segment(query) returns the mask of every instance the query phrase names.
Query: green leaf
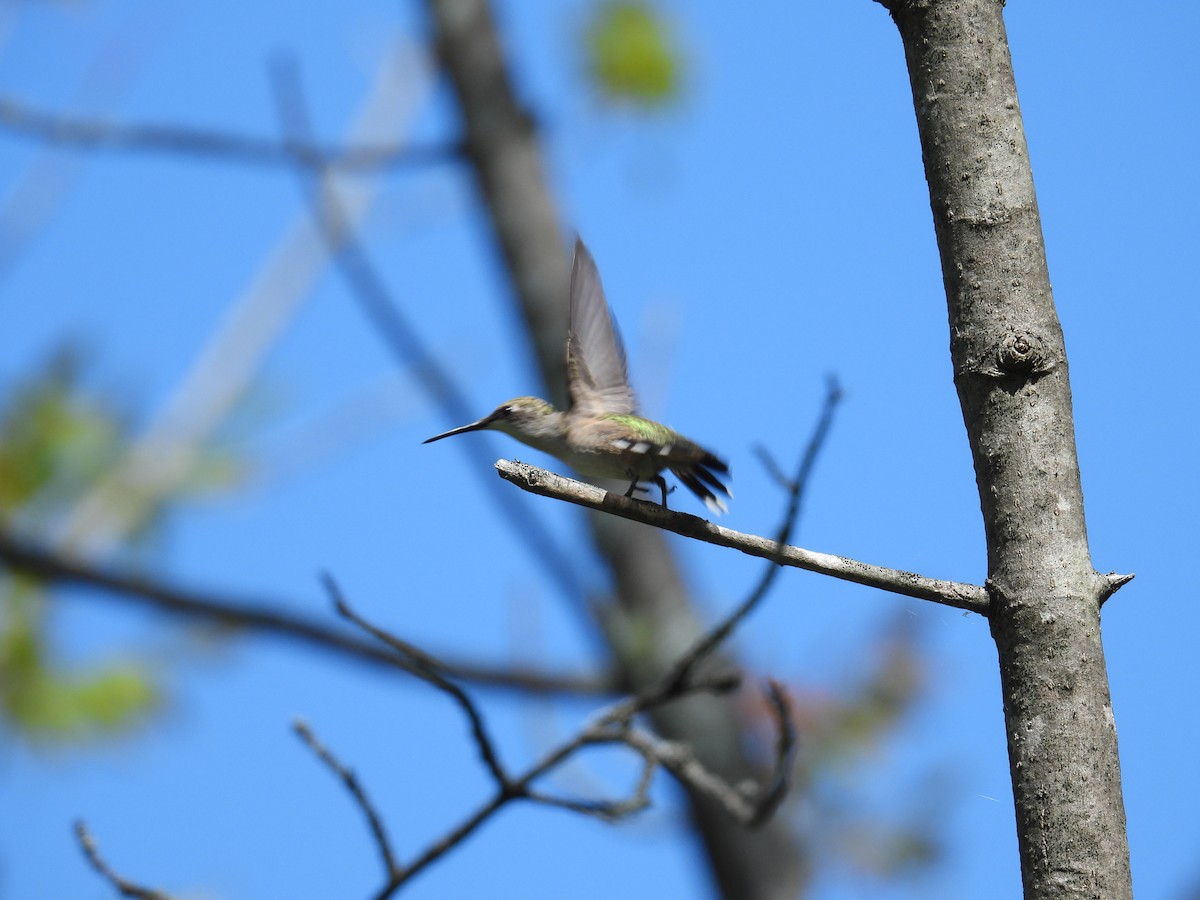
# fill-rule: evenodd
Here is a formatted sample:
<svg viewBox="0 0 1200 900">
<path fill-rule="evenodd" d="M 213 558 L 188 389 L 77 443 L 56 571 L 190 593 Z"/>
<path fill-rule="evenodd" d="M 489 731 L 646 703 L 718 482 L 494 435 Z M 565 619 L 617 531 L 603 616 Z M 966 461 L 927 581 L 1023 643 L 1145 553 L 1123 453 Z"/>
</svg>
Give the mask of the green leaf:
<svg viewBox="0 0 1200 900">
<path fill-rule="evenodd" d="M 607 0 L 598 5 L 586 33 L 589 64 L 593 80 L 611 99 L 631 101 L 644 106 L 660 106 L 674 99 L 679 89 L 680 59 L 671 42 L 668 27 L 650 4 L 634 0 Z"/>
<path fill-rule="evenodd" d="M 145 671 L 134 663 L 118 662 L 85 673 L 66 675 L 39 668 L 7 684 L 2 696 L 5 708 L 11 723 L 34 740 L 73 741 L 124 731 L 139 723 L 159 705 L 160 695 Z"/>
<path fill-rule="evenodd" d="M 114 460 L 124 440 L 125 425 L 109 404 L 83 394 L 78 385 L 80 363 L 76 353 L 69 348 L 58 350 L 43 366 L 9 392 L 0 413 L 0 517 L 34 503 L 50 510 L 74 497 Z"/>
</svg>

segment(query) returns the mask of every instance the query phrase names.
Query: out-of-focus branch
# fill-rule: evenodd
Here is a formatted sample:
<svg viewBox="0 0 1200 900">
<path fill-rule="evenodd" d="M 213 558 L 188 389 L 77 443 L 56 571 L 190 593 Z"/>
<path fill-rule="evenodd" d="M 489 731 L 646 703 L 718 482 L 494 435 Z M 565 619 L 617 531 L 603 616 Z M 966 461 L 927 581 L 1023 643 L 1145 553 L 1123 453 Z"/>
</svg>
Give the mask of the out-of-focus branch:
<svg viewBox="0 0 1200 900">
<path fill-rule="evenodd" d="M 648 792 L 655 770 L 665 768 L 689 789 L 707 795 L 737 822 L 751 827 L 764 823 L 778 806 L 786 792 L 796 736 L 787 714 L 787 702 L 781 685 L 771 682 L 768 696 L 780 722 L 774 773 L 765 790 L 731 784 L 708 769 L 687 744 L 662 738 L 633 724 L 640 715 L 698 692 L 725 692 L 737 687 L 738 679 L 727 676 L 678 677 L 674 670 L 653 686 L 607 708 L 574 736 L 543 755 L 539 761 L 515 777 L 504 768 L 481 711 L 469 695 L 449 678 L 441 662 L 425 651 L 367 621 L 352 610 L 331 579 L 325 579 L 339 613 L 388 646 L 411 665 L 412 673 L 451 698 L 468 718 L 477 747 L 497 789 L 490 800 L 407 864 L 397 862 L 374 806 L 360 783 L 306 728 L 301 734 L 325 764 L 338 776 L 368 820 L 389 874 L 386 881 L 374 896 L 380 900 L 391 896 L 405 883 L 453 849 L 507 804 L 520 799 L 613 821 L 632 815 L 649 805 Z M 629 797 L 615 800 L 583 800 L 552 795 L 533 788 L 534 783 L 588 746 L 619 745 L 628 747 L 643 759 L 643 772 Z M 719 640 L 706 640 L 692 653 L 694 661 L 686 667 L 689 673 L 718 646 Z M 730 629 L 718 626 L 727 635 Z"/>
<path fill-rule="evenodd" d="M 426 0 L 437 56 L 455 93 L 461 114 L 465 153 L 509 275 L 549 399 L 560 406 L 565 399 L 566 375 L 563 347 L 567 326 L 565 233 L 545 171 L 535 120 L 518 97 L 488 0 Z M 631 685 L 648 686 L 705 630 L 664 536 L 608 516 L 592 515 L 588 520 L 596 548 L 610 571 L 615 603 L 604 608 L 601 625 L 614 659 Z M 724 895 L 742 900 L 794 900 L 804 877 L 794 828 L 781 816 L 751 837 L 705 795 L 688 790 L 690 821 L 703 843 L 713 880 Z M 754 776 L 758 767 L 741 739 L 745 724 L 736 706 L 725 698 L 699 697 L 653 712 L 654 729 L 667 738 L 695 744 L 706 765 L 734 784 Z M 653 640 L 632 642 L 625 639 L 632 633 L 653 635 Z"/>
<path fill-rule="evenodd" d="M 774 542 L 775 547 L 785 547 L 798 523 L 802 500 L 817 459 L 831 429 L 837 407 L 844 397 L 836 378 L 828 379 L 826 395 L 818 421 L 801 457 L 796 474 L 785 482 L 787 501 Z M 705 635 L 666 672 L 660 683 L 671 685 L 687 679 L 700 661 L 714 651 L 766 597 L 780 572 L 779 565 L 769 565 L 765 569 L 759 583 L 739 606 L 720 623 Z M 782 720 L 782 701 L 776 700 L 774 707 Z"/>
<path fill-rule="evenodd" d="M 28 252 L 32 244 L 51 221 L 74 187 L 80 160 L 44 141 L 27 165 L 17 174 L 6 173 L 9 179 L 0 202 L 0 283 L 4 280 L 17 262 Z M 156 4 L 146 8 L 141 14 L 126 18 L 86 61 L 73 90 L 65 100 L 68 108 L 98 116 L 116 107 L 142 73 L 147 59 L 158 42 L 162 5 Z"/>
<path fill-rule="evenodd" d="M 74 828 L 76 836 L 85 857 L 92 868 L 122 896 L 139 900 L 173 900 L 170 896 L 159 891 L 141 886 L 127 880 L 115 872 L 100 855 L 97 845 L 83 821 L 76 821 Z"/>
<path fill-rule="evenodd" d="M 328 172 L 319 169 L 300 172 L 303 192 L 310 203 L 315 222 L 352 296 L 400 366 L 410 370 L 429 395 L 445 412 L 447 421 L 459 425 L 476 417 L 462 388 L 433 355 L 391 292 L 355 233 L 352 222 L 344 212 L 337 185 Z M 554 534 L 528 506 L 512 502 L 488 475 L 483 460 L 493 458 L 487 440 L 459 444 L 472 461 L 470 468 L 482 482 L 488 494 L 534 556 L 541 563 L 568 600 L 570 607 L 579 611 L 584 593 L 573 565 Z M 309 135 L 307 107 L 298 75 L 293 65 L 281 62 L 271 69 L 280 119 L 287 140 L 305 142 Z"/>
<path fill-rule="evenodd" d="M 236 299 L 223 321 L 164 406 L 116 464 L 73 508 L 53 539 L 56 545 L 98 556 L 112 549 L 147 520 L 189 476 L 202 449 L 243 399 L 280 335 L 290 322 L 313 282 L 328 263 L 322 238 L 306 220 L 293 227 L 240 298 Z M 417 93 L 413 85 L 395 78 L 402 47 L 381 62 L 371 89 L 351 133 L 356 136 L 392 135 L 414 107 Z M 343 178 L 346 223 L 355 223 L 367 213 L 376 189 L 373 178 Z"/>
<path fill-rule="evenodd" d="M 0 564 L 51 582 L 88 588 L 135 603 L 195 619 L 288 639 L 349 659 L 412 672 L 410 666 L 393 654 L 344 630 L 292 612 L 286 603 L 267 603 L 247 598 L 196 592 L 155 579 L 112 572 L 94 564 L 76 560 L 20 540 L 0 530 Z M 544 694 L 599 695 L 616 693 L 612 678 L 540 672 L 532 669 L 488 667 L 467 663 L 447 663 L 448 670 L 455 677 L 480 686 Z"/>
<path fill-rule="evenodd" d="M 452 698 L 463 711 L 470 723 L 473 736 L 485 765 L 503 793 L 507 788 L 507 777 L 497 754 L 494 741 L 490 737 L 482 714 L 470 696 L 446 674 L 447 668 L 432 655 L 361 618 L 351 609 L 332 578 L 326 574 L 324 581 L 339 614 L 390 648 L 403 660 L 407 662 L 412 673 Z"/>
<path fill-rule="evenodd" d="M 421 145 L 349 145 L 342 147 L 324 147 L 309 143 L 272 140 L 220 131 L 167 124 L 117 124 L 107 120 L 82 118 L 48 112 L 10 98 L 0 97 L 0 129 L 16 136 L 82 151 L 137 152 L 187 156 L 243 164 L 301 167 L 325 171 L 366 172 L 391 169 L 436 166 L 461 160 L 462 148 L 454 143 Z"/>
<path fill-rule="evenodd" d="M 382 819 L 369 796 L 354 772 L 339 761 L 333 754 L 316 736 L 310 726 L 306 722 L 298 720 L 294 723 L 293 729 L 298 736 L 342 783 L 363 813 L 381 856 L 385 872 L 389 877 L 397 868 L 396 857 Z"/>
</svg>

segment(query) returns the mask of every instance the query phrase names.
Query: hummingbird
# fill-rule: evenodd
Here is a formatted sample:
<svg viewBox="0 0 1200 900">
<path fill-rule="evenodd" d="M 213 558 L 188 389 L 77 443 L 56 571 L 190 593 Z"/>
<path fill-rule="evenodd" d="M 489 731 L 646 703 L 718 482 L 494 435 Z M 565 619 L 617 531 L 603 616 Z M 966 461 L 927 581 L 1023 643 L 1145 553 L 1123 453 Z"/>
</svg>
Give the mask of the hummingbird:
<svg viewBox="0 0 1200 900">
<path fill-rule="evenodd" d="M 644 481 L 659 486 L 662 506 L 667 507 L 668 486 L 661 472 L 668 470 L 715 514 L 728 511 L 722 496 L 733 497 L 720 478 L 730 476 L 727 464 L 706 449 L 664 425 L 637 415 L 636 397 L 628 381 L 625 349 L 605 296 L 596 263 L 581 239 L 576 239 L 570 285 L 570 315 L 566 349 L 569 408 L 562 412 L 538 397 L 524 396 L 509 400 L 479 420 L 431 437 L 422 443 L 482 429 L 498 430 L 565 462 L 581 475 L 630 481 L 624 497 L 631 497 Z"/>
</svg>

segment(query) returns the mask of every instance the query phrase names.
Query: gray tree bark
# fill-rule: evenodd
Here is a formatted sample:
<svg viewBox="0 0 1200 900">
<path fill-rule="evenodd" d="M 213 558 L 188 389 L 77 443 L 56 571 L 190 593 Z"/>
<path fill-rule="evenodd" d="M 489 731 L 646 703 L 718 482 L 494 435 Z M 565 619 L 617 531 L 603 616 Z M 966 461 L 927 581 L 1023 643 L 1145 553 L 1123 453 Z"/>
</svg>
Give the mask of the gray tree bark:
<svg viewBox="0 0 1200 900">
<path fill-rule="evenodd" d="M 550 398 L 560 406 L 565 398 L 564 340 L 566 335 L 568 270 L 565 234 L 546 180 L 535 125 L 516 97 L 487 0 L 428 0 L 437 52 L 456 94 L 461 111 L 466 153 L 512 282 Z M 594 513 L 588 517 L 594 540 L 615 584 L 617 608 L 608 610 L 603 624 L 612 655 L 632 688 L 644 684 L 660 674 L 701 635 L 703 629 L 664 536 L 654 528 Z M 779 817 L 753 832 L 734 822 L 718 804 L 700 794 L 688 796 L 691 819 L 702 840 L 710 870 L 723 896 L 740 900 L 789 900 L 797 895 L 805 878 L 803 851 L 785 820 Z M 730 700 L 698 696 L 659 710 L 653 717 L 655 727 L 664 737 L 689 743 L 705 765 L 734 785 L 757 774 L 742 745 L 743 724 Z"/>
<path fill-rule="evenodd" d="M 1000 0 L 880 0 L 897 23 L 906 53 L 948 303 L 954 375 L 973 456 L 987 540 L 989 619 L 999 658 L 1025 898 L 1131 898 L 1132 891 L 1116 734 L 1100 632 L 1100 606 L 1126 578 L 1099 575 L 1093 568 L 1088 547 L 1064 339 L 1053 301 L 1038 208 Z"/>
</svg>

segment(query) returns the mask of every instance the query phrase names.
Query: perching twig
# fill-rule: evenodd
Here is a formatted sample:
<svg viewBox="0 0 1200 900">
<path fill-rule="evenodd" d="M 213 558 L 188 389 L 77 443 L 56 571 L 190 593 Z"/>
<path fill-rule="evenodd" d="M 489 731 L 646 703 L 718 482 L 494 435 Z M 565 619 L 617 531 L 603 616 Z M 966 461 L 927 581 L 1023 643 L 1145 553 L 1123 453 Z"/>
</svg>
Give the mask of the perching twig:
<svg viewBox="0 0 1200 900">
<path fill-rule="evenodd" d="M 709 543 L 730 548 L 786 566 L 795 567 L 899 594 L 927 600 L 985 615 L 988 608 L 988 597 L 984 588 L 976 585 L 933 578 L 788 545 L 780 547 L 776 542 L 760 536 L 734 531 L 695 516 L 662 507 L 657 503 L 628 498 L 521 462 L 501 459 L 494 464 L 501 477 L 527 491 L 609 513 Z"/>
<path fill-rule="evenodd" d="M 169 895 L 156 890 L 140 886 L 123 878 L 114 871 L 100 855 L 95 842 L 83 821 L 79 820 L 75 823 L 74 830 L 86 859 L 95 871 L 118 891 L 122 896 L 139 900 L 171 900 Z"/>
</svg>

